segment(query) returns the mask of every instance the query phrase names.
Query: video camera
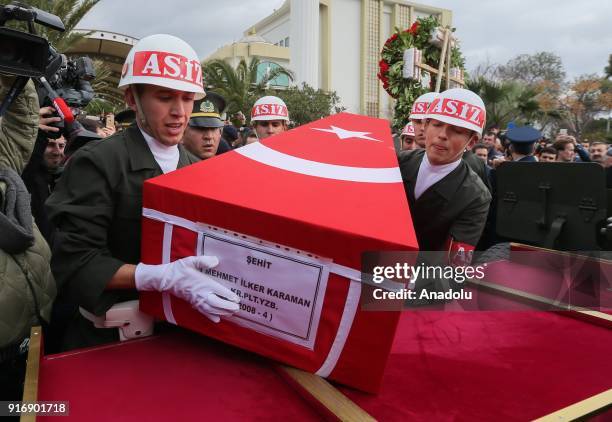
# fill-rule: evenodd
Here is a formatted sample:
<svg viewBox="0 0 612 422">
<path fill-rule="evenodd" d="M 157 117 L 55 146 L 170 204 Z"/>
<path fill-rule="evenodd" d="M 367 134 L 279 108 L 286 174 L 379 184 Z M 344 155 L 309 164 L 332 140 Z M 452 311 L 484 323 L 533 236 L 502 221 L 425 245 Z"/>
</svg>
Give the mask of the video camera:
<svg viewBox="0 0 612 422">
<path fill-rule="evenodd" d="M 98 135 L 83 128 L 81 124 L 76 121 L 76 117 L 81 113 L 81 108 L 85 107 L 93 99 L 94 93 L 90 81 L 95 78 L 95 71 L 91 59 L 87 57 L 81 57 L 75 60 L 67 59 L 65 55 L 60 54 L 62 60 L 58 70 L 48 78 L 47 82 L 51 90 L 42 83 L 37 89 L 41 107 L 48 106 L 53 106 L 57 109 L 52 92 L 64 101 L 69 108 L 73 119 L 69 120 L 61 112 L 55 115 L 63 118 L 62 121 L 49 125 L 58 128 L 60 132 L 48 132 L 47 137 L 56 138 L 63 135 L 67 140 L 68 144 L 67 148 L 71 149 L 71 144 L 76 142 L 78 138 L 86 138 L 78 140 L 80 144 L 90 140 L 101 139 Z"/>
<path fill-rule="evenodd" d="M 62 121 L 54 125 L 60 129 L 60 133 L 48 133 L 49 137 L 65 136 L 69 143 L 82 144 L 88 140 L 101 139 L 98 135 L 85 130 L 75 119 L 75 115 L 80 114 L 80 108 L 85 107 L 95 95 L 90 83 L 95 76 L 92 60 L 85 56 L 71 61 L 64 55 L 57 52 L 44 37 L 37 36 L 33 23 L 38 23 L 53 29 L 64 32 L 65 28 L 59 17 L 39 9 L 15 1 L 0 8 L 0 72 L 18 77 L 0 106 L 0 116 L 5 112 L 30 78 L 37 82 L 39 99 L 41 106 L 53 106 L 58 112 L 57 116 L 62 117 Z M 14 20 L 26 22 L 29 32 L 23 32 L 3 26 L 10 20 Z"/>
</svg>

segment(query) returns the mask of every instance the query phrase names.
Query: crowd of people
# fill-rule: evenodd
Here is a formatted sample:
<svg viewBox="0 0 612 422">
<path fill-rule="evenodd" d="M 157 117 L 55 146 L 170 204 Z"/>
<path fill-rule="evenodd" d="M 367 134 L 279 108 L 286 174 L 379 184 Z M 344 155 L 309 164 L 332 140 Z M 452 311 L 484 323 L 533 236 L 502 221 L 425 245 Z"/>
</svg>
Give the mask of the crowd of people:
<svg viewBox="0 0 612 422">
<path fill-rule="evenodd" d="M 288 129 L 289 117 L 287 107 L 281 99 L 271 96 L 261 97 L 253 106 L 249 127 L 243 113 L 236 114 L 238 127 L 221 118 L 226 105 L 222 96 L 204 89 L 198 56 L 185 41 L 169 35 L 153 35 L 140 40 L 126 58 L 126 69 L 119 83 L 129 109 L 116 115 L 93 116 L 79 115 L 75 123 L 66 124 L 53 107 L 41 107 L 31 80 L 3 116 L 0 144 L 0 223 L 3 235 L 0 239 L 1 284 L 0 297 L 0 398 L 18 400 L 20 396 L 30 327 L 38 324 L 44 326 L 46 351 L 50 353 L 119 340 L 118 330 L 97 328 L 93 321 L 104 316 L 113 305 L 137 298 L 137 291 L 166 291 L 189 302 L 204 315 L 214 322 L 239 310 L 237 295 L 201 271 L 218 263 L 217 257 L 190 257 L 162 265 L 140 264 L 140 221 L 142 209 L 142 187 L 145 180 L 269 137 Z M 181 79 L 160 76 L 146 69 L 163 54 L 181 63 Z M 2 97 L 6 97 L 15 77 L 2 77 Z M 159 67 L 168 66 L 168 60 L 154 63 Z"/>
<path fill-rule="evenodd" d="M 45 325 L 49 353 L 120 340 L 117 328 L 99 328 L 99 321 L 113 305 L 136 299 L 138 291 L 160 291 L 183 299 L 215 323 L 239 310 L 239 296 L 203 272 L 219 263 L 217 257 L 193 256 L 156 266 L 140 263 L 142 189 L 144 181 L 288 130 L 290 121 L 287 106 L 279 97 L 265 96 L 254 102 L 248 126 L 245 114 L 239 113 L 224 121 L 225 99 L 217 93 L 205 90 L 197 71 L 200 62 L 193 48 L 173 35 L 153 35 L 140 40 L 128 54 L 119 86 L 129 107 L 120 118 L 80 116 L 82 145 L 55 125 L 61 121 L 52 108 L 38 106 L 31 82 L 2 120 L 0 166 L 8 169 L 9 176 L 0 178 L 1 192 L 20 192 L 15 212 L 0 222 L 15 233 L 14 237 L 0 239 L 1 259 L 21 263 L 0 277 L 9 280 L 22 279 L 22 297 L 0 297 L 0 318 L 0 354 L 2 398 L 19 399 L 19 379 L 23 376 L 24 346 L 31 324 Z M 398 160 L 420 249 L 445 252 L 451 265 L 466 265 L 481 239 L 487 221 L 492 194 L 491 172 L 505 161 L 593 161 L 607 167 L 612 163 L 612 155 L 604 142 L 583 143 L 562 133 L 552 143 L 531 127 L 512 128 L 502 134 L 496 127 L 485 131 L 486 113 L 482 98 L 469 90 L 457 88 L 438 93 L 428 93 L 415 100 L 409 122 L 401 133 L 401 150 Z M 30 207 L 35 224 L 25 216 L 24 204 Z M 3 96 L 11 85 L 3 81 Z M 2 195 L 5 206 L 10 195 Z M 25 193 L 31 193 L 31 206 Z"/>
<path fill-rule="evenodd" d="M 534 129 L 530 138 L 512 141 L 513 126 L 502 132 L 498 126 L 492 126 L 485 131 L 482 137 L 470 150 L 485 163 L 488 169 L 497 168 L 500 164 L 511 161 L 554 162 L 574 163 L 589 162 L 597 163 L 607 169 L 612 165 L 612 148 L 603 140 L 579 140 L 574 136 L 567 134 L 567 130 L 562 130 L 552 138 L 548 138 Z M 411 121 L 407 123 L 400 134 L 401 150 L 412 150 L 425 147 L 421 118 L 417 117 L 411 117 Z M 525 161 L 525 157 L 532 157 Z M 425 95 L 431 96 L 431 92 Z"/>
</svg>

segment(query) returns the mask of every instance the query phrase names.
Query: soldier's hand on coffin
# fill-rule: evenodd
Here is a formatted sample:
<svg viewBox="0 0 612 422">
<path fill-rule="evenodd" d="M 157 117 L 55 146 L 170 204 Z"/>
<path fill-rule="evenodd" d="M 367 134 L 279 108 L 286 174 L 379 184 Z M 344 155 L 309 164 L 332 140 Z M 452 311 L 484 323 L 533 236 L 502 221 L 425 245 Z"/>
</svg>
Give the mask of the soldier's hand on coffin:
<svg viewBox="0 0 612 422">
<path fill-rule="evenodd" d="M 221 316 L 231 315 L 239 310 L 239 296 L 210 277 L 203 273 L 207 269 L 215 267 L 218 263 L 218 259 L 213 256 L 191 256 L 171 263 L 156 265 L 138 264 L 135 273 L 136 288 L 140 291 L 153 291 L 168 292 L 188 302 L 197 310 L 214 322 L 219 322 Z"/>
</svg>

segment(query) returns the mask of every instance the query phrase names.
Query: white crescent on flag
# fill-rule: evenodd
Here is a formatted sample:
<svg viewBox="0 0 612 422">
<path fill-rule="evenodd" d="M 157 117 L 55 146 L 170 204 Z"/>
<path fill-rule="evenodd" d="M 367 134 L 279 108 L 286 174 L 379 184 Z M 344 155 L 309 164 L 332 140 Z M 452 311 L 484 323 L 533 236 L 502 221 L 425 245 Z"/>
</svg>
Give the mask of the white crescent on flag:
<svg viewBox="0 0 612 422">
<path fill-rule="evenodd" d="M 234 150 L 235 152 L 260 163 L 291 172 L 312 176 L 337 180 L 370 183 L 399 183 L 403 181 L 398 167 L 380 168 L 371 168 L 355 167 L 323 163 L 297 157 L 274 150 L 258 142 L 256 142 Z"/>
</svg>

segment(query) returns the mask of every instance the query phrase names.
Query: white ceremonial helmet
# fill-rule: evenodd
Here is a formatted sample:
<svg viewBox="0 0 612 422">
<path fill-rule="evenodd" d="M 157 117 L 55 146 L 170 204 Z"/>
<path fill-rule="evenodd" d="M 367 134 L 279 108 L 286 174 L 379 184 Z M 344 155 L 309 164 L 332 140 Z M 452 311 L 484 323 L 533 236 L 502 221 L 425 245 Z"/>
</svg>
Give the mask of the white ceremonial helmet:
<svg viewBox="0 0 612 422">
<path fill-rule="evenodd" d="M 411 124 L 413 123 L 410 123 L 406 124 L 401 133 L 401 136 L 404 136 L 415 137 L 415 130 L 413 125 Z"/>
<path fill-rule="evenodd" d="M 469 90 L 461 88 L 454 88 L 442 92 L 429 106 L 425 118 L 428 119 L 435 119 L 452 125 L 469 129 L 476 132 L 481 136 L 486 120 L 486 110 L 483 100 L 475 93 Z"/>
<path fill-rule="evenodd" d="M 251 121 L 283 120 L 289 123 L 289 116 L 287 107 L 283 100 L 275 96 L 264 96 L 256 101 L 251 112 Z"/>
<path fill-rule="evenodd" d="M 147 84 L 160 86 L 180 91 L 195 93 L 195 99 L 197 100 L 205 97 L 202 78 L 202 69 L 198 56 L 192 47 L 184 41 L 174 36 L 165 34 L 155 34 L 139 40 L 132 48 L 128 54 L 124 63 L 118 87 L 124 89 L 133 84 Z"/>
<path fill-rule="evenodd" d="M 431 102 L 437 98 L 441 94 L 434 92 L 430 92 L 422 95 L 416 99 L 412 106 L 410 115 L 409 116 L 410 119 L 424 119 L 427 110 Z"/>
</svg>

